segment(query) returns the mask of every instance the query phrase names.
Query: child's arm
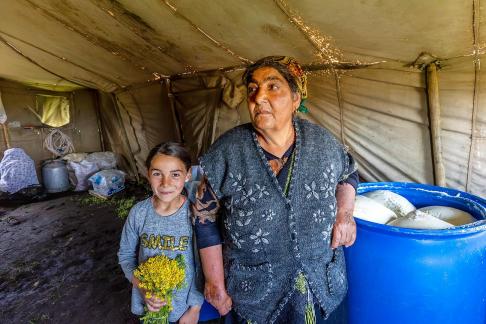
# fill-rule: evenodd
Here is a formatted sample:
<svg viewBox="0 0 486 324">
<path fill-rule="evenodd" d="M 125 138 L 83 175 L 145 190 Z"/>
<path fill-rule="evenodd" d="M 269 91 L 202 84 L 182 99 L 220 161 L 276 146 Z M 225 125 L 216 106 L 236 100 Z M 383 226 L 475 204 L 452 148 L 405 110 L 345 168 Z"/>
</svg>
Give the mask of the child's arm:
<svg viewBox="0 0 486 324">
<path fill-rule="evenodd" d="M 131 209 L 126 221 L 124 225 L 120 241 L 120 246 L 118 254 L 119 263 L 124 273 L 126 278 L 132 283 L 134 278 L 133 273 L 136 268 L 138 264 L 137 255 L 137 250 L 139 239 L 138 226 L 136 216 L 138 208 L 136 206 Z"/>
<path fill-rule="evenodd" d="M 194 324 L 198 323 L 201 306 L 197 306 L 192 306 L 186 310 L 186 311 L 179 320 L 178 323 L 181 324 Z"/>
</svg>

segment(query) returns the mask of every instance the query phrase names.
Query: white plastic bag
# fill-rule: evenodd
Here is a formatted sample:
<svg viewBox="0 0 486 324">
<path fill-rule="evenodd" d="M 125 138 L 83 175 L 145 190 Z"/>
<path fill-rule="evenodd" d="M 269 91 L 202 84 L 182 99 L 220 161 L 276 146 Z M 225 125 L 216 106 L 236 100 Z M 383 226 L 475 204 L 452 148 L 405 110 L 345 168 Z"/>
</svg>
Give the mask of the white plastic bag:
<svg viewBox="0 0 486 324">
<path fill-rule="evenodd" d="M 355 206 L 353 216 L 362 219 L 376 223 L 385 224 L 397 218 L 396 214 L 394 212 L 383 205 L 377 202 L 372 199 L 362 195 L 358 195 L 355 199 Z"/>
<path fill-rule="evenodd" d="M 112 152 L 106 151 L 108 152 L 95 152 L 88 155 L 85 159 L 85 160 L 89 162 L 96 163 L 98 167 L 99 170 L 103 170 L 114 169 L 116 168 L 116 157 L 114 153 Z"/>
<path fill-rule="evenodd" d="M 428 206 L 419 209 L 419 210 L 444 221 L 454 225 L 459 226 L 475 222 L 477 221 L 472 215 L 467 212 L 452 207 L 442 206 Z"/>
<path fill-rule="evenodd" d="M 88 178 L 99 170 L 98 166 L 95 162 L 91 162 L 84 160 L 80 162 L 69 161 L 67 165 L 68 169 L 70 173 L 70 179 L 72 183 L 75 187 L 74 191 L 84 191 L 90 189 L 90 183 L 88 182 Z M 74 177 L 72 176 L 74 173 Z"/>
<path fill-rule="evenodd" d="M 76 162 L 80 162 L 85 159 L 89 155 L 86 153 L 71 153 L 62 157 L 63 160 Z"/>
<path fill-rule="evenodd" d="M 370 198 L 383 205 L 394 212 L 398 217 L 403 217 L 416 209 L 414 205 L 412 204 L 404 197 L 391 191 L 385 190 L 375 190 L 377 191 L 372 191 L 364 193 L 363 196 Z"/>
<path fill-rule="evenodd" d="M 454 227 L 454 225 L 432 216 L 426 213 L 419 210 L 416 210 L 409 213 L 405 217 L 400 217 L 388 223 L 388 225 L 393 226 L 405 228 L 418 229 L 444 229 Z"/>
<path fill-rule="evenodd" d="M 110 196 L 119 191 L 124 189 L 125 173 L 119 170 L 115 170 L 103 170 L 96 173 L 89 178 L 89 181 L 92 183 L 94 191 L 104 196 Z"/>
</svg>

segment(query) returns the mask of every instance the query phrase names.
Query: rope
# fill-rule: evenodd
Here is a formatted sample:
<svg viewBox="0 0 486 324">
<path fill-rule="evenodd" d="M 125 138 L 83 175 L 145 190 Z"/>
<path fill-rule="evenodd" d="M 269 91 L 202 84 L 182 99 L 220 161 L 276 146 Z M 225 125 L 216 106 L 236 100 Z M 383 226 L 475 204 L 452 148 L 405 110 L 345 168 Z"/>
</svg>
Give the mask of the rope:
<svg viewBox="0 0 486 324">
<path fill-rule="evenodd" d="M 53 129 L 46 137 L 44 143 L 44 148 L 45 148 L 52 153 L 57 156 L 63 156 L 67 154 L 76 151 L 71 140 L 66 134 L 57 129 Z"/>
</svg>

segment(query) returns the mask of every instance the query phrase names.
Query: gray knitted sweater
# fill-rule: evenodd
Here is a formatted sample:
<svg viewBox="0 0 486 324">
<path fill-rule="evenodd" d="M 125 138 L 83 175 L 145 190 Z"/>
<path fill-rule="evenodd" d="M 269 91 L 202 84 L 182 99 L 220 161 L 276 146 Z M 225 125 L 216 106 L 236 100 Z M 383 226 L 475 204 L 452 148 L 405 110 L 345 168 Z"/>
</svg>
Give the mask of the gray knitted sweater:
<svg viewBox="0 0 486 324">
<path fill-rule="evenodd" d="M 304 275 L 315 299 L 328 315 L 340 304 L 347 290 L 344 259 L 342 247 L 333 251 L 330 247 L 331 233 L 336 213 L 336 201 L 335 194 L 337 183 L 344 180 L 357 169 L 343 146 L 324 128 L 301 119 L 295 119 L 296 141 L 293 171 L 287 197 L 284 193 L 268 163 L 263 151 L 250 124 L 238 126 L 221 136 L 201 159 L 201 164 L 211 186 L 222 205 L 225 270 L 228 291 L 233 299 L 233 307 L 240 316 L 254 323 L 273 323 L 295 292 L 295 282 L 300 272 Z"/>
<path fill-rule="evenodd" d="M 156 212 L 151 201 L 152 197 L 136 204 L 131 210 L 123 228 L 118 255 L 120 264 L 127 279 L 131 282 L 135 268 L 150 257 L 163 254 L 172 259 L 179 254 L 183 254 L 186 262 L 186 287 L 175 292 L 173 302 L 173 310 L 169 317 L 169 321 L 174 322 L 178 320 L 191 305 L 202 305 L 205 297 L 196 289 L 195 276 L 196 269 L 193 248 L 192 224 L 190 220 L 189 201 L 185 202 L 177 212 L 169 216 L 160 216 Z M 144 314 L 144 302 L 139 289 L 133 288 L 131 309 L 133 314 L 140 315 Z"/>
</svg>

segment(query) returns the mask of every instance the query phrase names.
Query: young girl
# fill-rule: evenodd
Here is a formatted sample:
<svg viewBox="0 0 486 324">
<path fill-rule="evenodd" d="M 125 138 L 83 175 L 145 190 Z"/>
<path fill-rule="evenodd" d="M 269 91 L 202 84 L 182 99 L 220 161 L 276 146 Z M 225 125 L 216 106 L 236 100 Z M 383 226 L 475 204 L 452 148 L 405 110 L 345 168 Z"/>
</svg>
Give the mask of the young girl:
<svg viewBox="0 0 486 324">
<path fill-rule="evenodd" d="M 138 265 L 153 256 L 163 254 L 173 259 L 179 254 L 183 254 L 186 262 L 186 287 L 176 291 L 172 302 L 173 310 L 169 316 L 169 322 L 190 323 L 197 323 L 199 318 L 199 312 L 204 300 L 203 295 L 196 289 L 195 278 L 195 265 L 193 249 L 189 201 L 182 193 L 185 182 L 189 180 L 190 176 L 189 170 L 191 162 L 190 156 L 186 149 L 179 143 L 167 142 L 154 147 L 150 152 L 146 161 L 149 182 L 153 192 L 153 196 L 135 205 L 131 210 L 124 226 L 120 242 L 119 257 L 119 262 L 127 278 L 133 285 L 131 311 L 137 315 L 144 315 L 144 303 L 150 311 L 157 311 L 166 303 L 155 297 L 149 299 L 145 298 L 145 291 L 138 287 L 139 281 L 133 274 Z"/>
</svg>

